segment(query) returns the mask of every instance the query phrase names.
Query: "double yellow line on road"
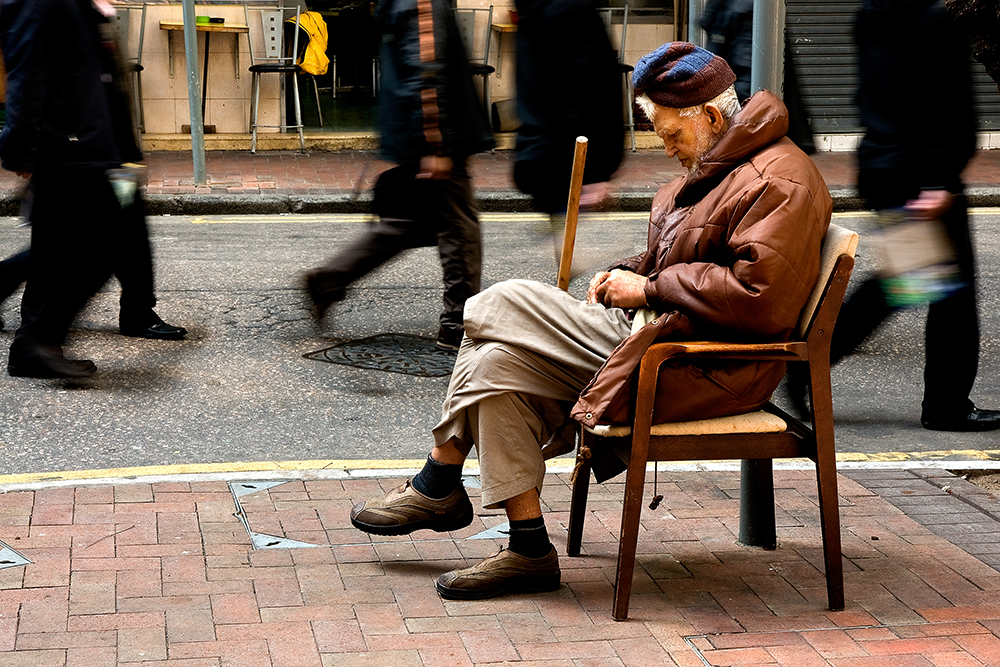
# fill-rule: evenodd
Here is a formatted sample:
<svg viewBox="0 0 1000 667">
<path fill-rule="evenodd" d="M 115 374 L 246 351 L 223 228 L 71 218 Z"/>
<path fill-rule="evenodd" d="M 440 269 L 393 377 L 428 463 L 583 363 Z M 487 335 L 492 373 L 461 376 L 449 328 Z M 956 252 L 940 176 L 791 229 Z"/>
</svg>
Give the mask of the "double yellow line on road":
<svg viewBox="0 0 1000 667">
<path fill-rule="evenodd" d="M 190 224 L 204 225 L 225 224 L 281 224 L 364 223 L 371 219 L 372 215 L 368 213 L 284 214 L 194 216 L 189 218 Z M 510 222 L 546 222 L 549 216 L 537 213 L 515 212 L 492 212 L 479 214 L 481 221 L 487 223 Z M 590 222 L 599 222 L 648 221 L 648 212 L 589 212 L 581 214 L 581 219 Z M 869 211 L 857 211 L 855 212 L 837 212 L 833 214 L 833 219 L 869 218 L 875 214 Z M 1000 207 L 983 207 L 970 209 L 971 215 L 1000 215 Z M 185 220 L 185 216 L 173 216 L 180 220 Z"/>
<path fill-rule="evenodd" d="M 377 459 L 373 460 L 333 459 L 323 460 L 235 462 L 132 467 L 6 475 L 0 476 L 0 486 L 76 481 L 125 479 L 187 475 L 203 475 L 241 473 L 312 471 L 365 471 L 366 473 L 418 469 L 424 464 L 424 459 Z M 1000 450 L 946 450 L 919 452 L 839 453 L 836 460 L 841 463 L 923 463 L 935 461 L 944 463 L 965 464 L 986 461 L 1000 461 Z M 474 472 L 479 466 L 474 460 L 466 463 L 466 468 Z M 571 459 L 556 459 L 551 463 L 571 465 Z"/>
</svg>

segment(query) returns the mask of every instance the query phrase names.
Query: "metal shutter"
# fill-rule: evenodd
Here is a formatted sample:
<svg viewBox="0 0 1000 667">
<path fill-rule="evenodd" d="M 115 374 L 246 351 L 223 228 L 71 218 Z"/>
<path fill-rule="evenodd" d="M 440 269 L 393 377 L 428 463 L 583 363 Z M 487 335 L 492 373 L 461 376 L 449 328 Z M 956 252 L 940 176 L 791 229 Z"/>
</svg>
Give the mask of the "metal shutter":
<svg viewBox="0 0 1000 667">
<path fill-rule="evenodd" d="M 857 86 L 857 63 L 853 33 L 854 17 L 861 4 L 859 0 L 786 0 L 786 26 L 788 45 L 796 69 L 805 106 L 810 118 L 814 134 L 855 134 L 860 132 L 854 100 Z"/>
<path fill-rule="evenodd" d="M 857 64 L 853 34 L 854 17 L 861 4 L 860 0 L 786 0 L 786 26 L 789 47 L 798 75 L 804 103 L 815 134 L 855 134 L 863 131 L 858 125 L 854 97 L 857 85 Z M 987 75 L 983 66 L 973 61 L 973 75 L 977 110 L 981 131 L 1000 131 L 1000 94 L 994 81 Z"/>
</svg>

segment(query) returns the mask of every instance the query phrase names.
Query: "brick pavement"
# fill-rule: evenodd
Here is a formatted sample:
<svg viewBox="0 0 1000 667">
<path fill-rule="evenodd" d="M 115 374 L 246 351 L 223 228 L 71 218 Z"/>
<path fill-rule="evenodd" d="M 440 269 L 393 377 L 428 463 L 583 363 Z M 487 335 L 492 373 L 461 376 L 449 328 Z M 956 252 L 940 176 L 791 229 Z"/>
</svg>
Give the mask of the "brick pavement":
<svg viewBox="0 0 1000 667">
<path fill-rule="evenodd" d="M 363 188 L 369 188 L 376 175 L 388 165 L 379 159 L 376 151 L 343 150 L 326 152 L 314 151 L 304 155 L 291 151 L 264 151 L 254 154 L 244 151 L 210 151 L 206 155 L 209 184 L 201 186 L 194 185 L 192 155 L 184 150 L 147 153 L 148 179 L 147 193 L 154 196 L 196 194 L 350 195 L 360 180 Z M 634 153 L 627 152 L 621 168 L 616 175 L 616 187 L 623 192 L 652 194 L 659 186 L 683 173 L 680 165 L 657 150 L 641 150 Z M 470 167 L 477 193 L 502 193 L 515 191 L 511 176 L 514 152 L 500 150 L 472 157 Z M 856 155 L 850 152 L 820 152 L 812 156 L 833 191 L 854 188 Z M 996 188 L 1000 183 L 1000 150 L 979 150 L 964 176 L 970 188 Z M 13 173 L 0 170 L 0 196 L 9 196 L 19 191 L 23 183 Z"/>
<path fill-rule="evenodd" d="M 994 497 L 943 470 L 843 468 L 840 483 L 847 607 L 843 612 L 827 611 L 814 477 L 810 471 L 778 469 L 775 477 L 779 549 L 770 552 L 738 545 L 739 472 L 661 470 L 657 489 L 666 498 L 658 510 L 644 512 L 629 622 L 612 622 L 610 608 L 623 483 L 592 485 L 581 558 L 562 557 L 563 584 L 557 592 L 477 602 L 444 602 L 432 586 L 439 573 L 485 556 L 503 542 L 486 533 L 504 520 L 500 511 L 478 511 L 473 525 L 459 532 L 372 539 L 350 527 L 346 517 L 352 503 L 397 484 L 399 480 L 328 471 L 247 483 L 180 476 L 157 481 L 125 480 L 4 491 L 0 496 L 0 541 L 32 562 L 0 568 L 0 667 L 136 665 L 190 667 L 336 667 L 490 665 L 515 662 L 534 667 L 586 667 L 636 665 L 714 666 L 957 667 L 1000 664 L 1000 577 L 994 557 L 1000 550 L 1000 505 Z M 549 473 L 543 503 L 552 540 L 563 553 L 569 501 L 568 474 Z M 466 478 L 477 509 L 475 477 Z"/>
</svg>

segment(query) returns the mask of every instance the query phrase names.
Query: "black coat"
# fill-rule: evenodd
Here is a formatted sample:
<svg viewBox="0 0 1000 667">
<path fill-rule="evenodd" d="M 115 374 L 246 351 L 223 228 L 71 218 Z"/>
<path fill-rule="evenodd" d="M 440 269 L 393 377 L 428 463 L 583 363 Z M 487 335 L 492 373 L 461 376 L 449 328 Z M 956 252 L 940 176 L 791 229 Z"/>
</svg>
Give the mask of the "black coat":
<svg viewBox="0 0 1000 667">
<path fill-rule="evenodd" d="M 381 83 L 379 95 L 377 124 L 380 134 L 383 157 L 401 165 L 415 165 L 424 155 L 444 155 L 459 159 L 492 148 L 495 140 L 473 84 L 468 59 L 448 0 L 428 0 L 432 9 L 434 60 L 421 59 L 417 0 L 384 0 L 379 3 L 375 19 L 382 37 L 380 60 Z M 425 93 L 434 92 L 433 104 L 425 104 Z"/>
<path fill-rule="evenodd" d="M 3 0 L 0 10 L 0 39 L 7 71 L 6 124 L 0 135 L 0 161 L 5 169 L 22 172 L 37 172 L 52 168 L 113 168 L 142 158 L 135 139 L 128 99 L 123 92 L 125 83 L 116 62 L 113 25 L 97 11 L 89 0 Z"/>
<path fill-rule="evenodd" d="M 866 131 L 858 150 L 859 169 L 892 170 L 918 189 L 941 187 L 956 190 L 963 169 L 974 153 L 976 142 L 976 118 L 970 67 L 971 61 L 969 40 L 951 18 L 942 0 L 867 0 L 857 15 L 856 32 L 859 61 L 859 85 L 857 96 L 860 123 Z"/>
<path fill-rule="evenodd" d="M 589 138 L 584 183 L 608 181 L 621 163 L 624 151 L 623 91 L 624 79 L 604 24 L 593 0 L 515 0 L 518 14 L 516 86 L 517 90 L 517 114 L 521 124 L 517 132 L 516 161 L 548 163 L 564 174 L 567 193 L 576 137 L 583 135 Z"/>
</svg>

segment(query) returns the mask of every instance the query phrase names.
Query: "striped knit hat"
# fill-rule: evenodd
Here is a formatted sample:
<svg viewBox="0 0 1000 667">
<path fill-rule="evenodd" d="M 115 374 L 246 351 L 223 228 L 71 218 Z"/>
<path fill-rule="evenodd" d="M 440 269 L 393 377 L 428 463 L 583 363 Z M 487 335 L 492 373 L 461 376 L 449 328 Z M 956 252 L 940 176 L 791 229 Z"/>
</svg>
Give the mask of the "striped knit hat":
<svg viewBox="0 0 1000 667">
<path fill-rule="evenodd" d="M 710 101 L 735 83 L 736 77 L 727 63 L 720 57 L 702 48 L 687 42 L 671 42 L 663 45 L 640 59 L 634 68 L 633 85 L 636 96 L 644 93 L 656 104 L 677 109 L 691 107 Z"/>
</svg>

